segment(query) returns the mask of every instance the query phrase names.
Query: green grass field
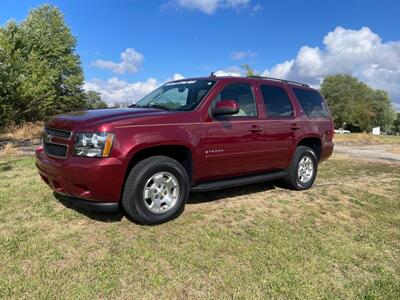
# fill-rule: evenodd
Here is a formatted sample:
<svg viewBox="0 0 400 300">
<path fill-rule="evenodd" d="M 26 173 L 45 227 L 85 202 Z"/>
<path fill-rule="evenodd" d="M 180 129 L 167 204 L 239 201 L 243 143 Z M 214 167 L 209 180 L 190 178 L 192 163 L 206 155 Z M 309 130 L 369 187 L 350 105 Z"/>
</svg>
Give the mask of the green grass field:
<svg viewBox="0 0 400 300">
<path fill-rule="evenodd" d="M 305 299 L 326 298 L 399 299 L 400 292 L 400 166 L 351 161 L 339 156 L 335 156 L 320 166 L 319 176 L 312 190 L 301 192 L 290 191 L 268 183 L 210 193 L 192 195 L 183 215 L 174 221 L 159 226 L 149 227 L 137 225 L 118 215 L 109 216 L 84 213 L 66 207 L 55 199 L 51 191 L 40 180 L 31 157 L 0 157 L 0 298 L 148 298 L 258 298 Z"/>
</svg>

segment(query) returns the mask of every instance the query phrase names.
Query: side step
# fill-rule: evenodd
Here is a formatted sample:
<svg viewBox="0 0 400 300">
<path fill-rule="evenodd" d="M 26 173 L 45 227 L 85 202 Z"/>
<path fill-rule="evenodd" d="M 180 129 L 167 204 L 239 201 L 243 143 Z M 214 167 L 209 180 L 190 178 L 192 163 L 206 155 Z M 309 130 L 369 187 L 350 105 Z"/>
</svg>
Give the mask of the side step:
<svg viewBox="0 0 400 300">
<path fill-rule="evenodd" d="M 243 177 L 239 177 L 222 180 L 209 182 L 201 183 L 192 187 L 191 190 L 193 192 L 200 192 L 211 191 L 244 185 L 256 183 L 273 180 L 282 178 L 287 175 L 287 171 L 279 171 L 270 173 L 254 175 Z"/>
</svg>

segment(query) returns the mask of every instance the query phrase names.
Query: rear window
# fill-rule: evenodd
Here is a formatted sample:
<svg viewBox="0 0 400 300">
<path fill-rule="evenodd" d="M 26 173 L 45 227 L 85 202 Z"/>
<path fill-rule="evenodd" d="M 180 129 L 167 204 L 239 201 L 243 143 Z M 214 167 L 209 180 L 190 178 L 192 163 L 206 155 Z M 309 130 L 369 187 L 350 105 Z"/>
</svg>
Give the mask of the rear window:
<svg viewBox="0 0 400 300">
<path fill-rule="evenodd" d="M 330 117 L 325 103 L 323 99 L 319 93 L 315 91 L 308 90 L 296 88 L 293 88 L 293 91 L 303 109 L 303 110 L 307 117 L 314 118 L 323 118 Z"/>
</svg>

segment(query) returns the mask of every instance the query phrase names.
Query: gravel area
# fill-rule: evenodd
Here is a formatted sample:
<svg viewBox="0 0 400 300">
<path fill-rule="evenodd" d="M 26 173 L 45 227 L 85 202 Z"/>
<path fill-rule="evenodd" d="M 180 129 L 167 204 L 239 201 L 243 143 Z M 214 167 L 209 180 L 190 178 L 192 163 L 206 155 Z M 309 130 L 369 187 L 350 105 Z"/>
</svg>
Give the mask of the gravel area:
<svg viewBox="0 0 400 300">
<path fill-rule="evenodd" d="M 400 155 L 392 152 L 396 152 L 400 153 L 400 145 L 369 145 L 361 146 L 349 145 L 345 145 L 335 144 L 334 152 L 347 155 L 353 158 L 371 160 L 378 161 L 382 161 L 392 163 L 400 163 Z"/>
<path fill-rule="evenodd" d="M 7 144 L 11 144 L 13 148 L 17 149 L 16 150 L 16 154 L 21 155 L 33 155 L 37 147 L 41 146 L 41 141 L 39 140 L 28 140 L 8 141 L 0 140 L 0 154 L 1 156 L 3 150 L 6 146 Z"/>
</svg>

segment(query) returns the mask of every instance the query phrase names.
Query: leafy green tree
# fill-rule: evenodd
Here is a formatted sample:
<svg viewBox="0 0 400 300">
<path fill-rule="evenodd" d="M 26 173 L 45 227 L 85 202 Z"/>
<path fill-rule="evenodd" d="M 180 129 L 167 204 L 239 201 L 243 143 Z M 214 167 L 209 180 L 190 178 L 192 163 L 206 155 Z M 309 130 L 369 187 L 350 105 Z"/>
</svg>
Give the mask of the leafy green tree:
<svg viewBox="0 0 400 300">
<path fill-rule="evenodd" d="M 89 109 L 99 109 L 106 108 L 108 107 L 107 103 L 102 100 L 100 94 L 100 93 L 93 91 L 87 91 L 85 97 L 86 95 L 86 108 Z"/>
<path fill-rule="evenodd" d="M 334 76 L 327 76 L 321 84 L 321 92 L 327 101 L 334 119 L 336 127 L 340 127 L 344 126 L 357 131 L 371 131 L 372 127 L 379 126 L 387 131 L 393 121 L 393 109 L 387 91 L 375 90 L 357 79 L 349 75 L 343 75 L 339 74 Z"/>
<path fill-rule="evenodd" d="M 24 52 L 26 60 L 26 67 L 29 78 L 25 83 L 23 87 L 24 95 L 29 101 L 30 106 L 36 104 L 39 108 L 39 117 L 41 118 L 45 116 L 81 108 L 85 104 L 82 86 L 84 79 L 79 57 L 75 52 L 76 40 L 73 36 L 70 30 L 66 25 L 62 14 L 56 7 L 46 4 L 34 10 L 32 10 L 26 20 L 21 24 L 21 28 L 25 43 Z"/>
<path fill-rule="evenodd" d="M 242 67 L 244 69 L 245 73 L 245 75 L 249 77 L 252 76 L 257 76 L 256 72 L 247 64 L 243 64 Z"/>
<path fill-rule="evenodd" d="M 397 118 L 394 120 L 393 125 L 394 129 L 393 127 L 394 132 L 399 133 L 400 133 L 400 112 L 397 112 Z"/>
<path fill-rule="evenodd" d="M 86 103 L 84 91 L 82 89 L 84 79 L 79 56 L 75 53 L 76 40 L 65 23 L 62 13 L 54 6 L 46 4 L 31 11 L 26 19 L 20 25 L 12 21 L 0 29 L 0 106 L 3 114 L 8 116 L 7 120 L 1 122 L 6 123 L 12 121 L 16 122 L 31 121 L 42 119 L 50 115 L 84 108 Z"/>
<path fill-rule="evenodd" d="M 21 52 L 22 41 L 19 28 L 15 21 L 10 21 L 2 28 L 0 28 L 0 126 L 3 126 L 15 119 L 17 111 L 15 109 L 21 102 L 21 83 L 25 80 L 24 73 L 24 59 Z"/>
<path fill-rule="evenodd" d="M 372 94 L 373 101 L 373 105 L 376 115 L 374 119 L 374 126 L 378 126 L 382 128 L 386 132 L 390 132 L 392 126 L 396 116 L 395 112 L 391 103 L 390 98 L 387 92 L 382 90 L 374 90 Z"/>
</svg>

